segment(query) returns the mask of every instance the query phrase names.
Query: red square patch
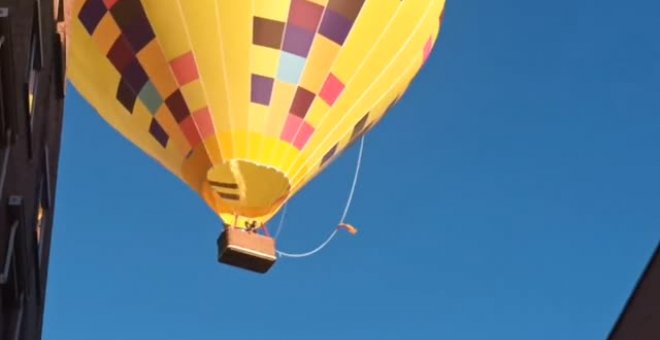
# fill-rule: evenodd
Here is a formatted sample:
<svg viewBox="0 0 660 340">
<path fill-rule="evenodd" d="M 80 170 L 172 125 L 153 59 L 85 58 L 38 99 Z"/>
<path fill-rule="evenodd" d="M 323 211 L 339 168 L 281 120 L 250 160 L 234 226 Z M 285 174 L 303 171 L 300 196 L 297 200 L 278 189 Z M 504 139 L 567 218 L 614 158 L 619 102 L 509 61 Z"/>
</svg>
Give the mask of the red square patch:
<svg viewBox="0 0 660 340">
<path fill-rule="evenodd" d="M 289 114 L 285 124 L 284 129 L 281 135 L 281 139 L 290 143 L 292 143 L 297 133 L 299 128 L 303 122 L 301 118 L 293 114 Z"/>
<path fill-rule="evenodd" d="M 194 148 L 201 143 L 201 137 L 194 122 L 193 117 L 189 116 L 182 121 L 179 125 L 186 138 L 190 144 L 192 148 Z"/>
<path fill-rule="evenodd" d="M 203 108 L 193 113 L 193 118 L 200 134 L 202 139 L 205 139 L 215 134 L 213 122 L 210 112 L 208 108 Z"/>
<path fill-rule="evenodd" d="M 296 148 L 300 150 L 306 145 L 315 130 L 310 124 L 304 121 L 303 121 L 298 132 L 298 134 L 295 139 L 293 143 Z"/>
<path fill-rule="evenodd" d="M 326 80 L 320 93 L 320 97 L 329 105 L 332 106 L 344 90 L 344 84 L 336 77 L 331 73 Z"/>
<path fill-rule="evenodd" d="M 186 85 L 199 77 L 198 72 L 195 61 L 194 56 L 191 51 L 185 54 L 174 59 L 170 64 L 180 86 Z"/>
</svg>

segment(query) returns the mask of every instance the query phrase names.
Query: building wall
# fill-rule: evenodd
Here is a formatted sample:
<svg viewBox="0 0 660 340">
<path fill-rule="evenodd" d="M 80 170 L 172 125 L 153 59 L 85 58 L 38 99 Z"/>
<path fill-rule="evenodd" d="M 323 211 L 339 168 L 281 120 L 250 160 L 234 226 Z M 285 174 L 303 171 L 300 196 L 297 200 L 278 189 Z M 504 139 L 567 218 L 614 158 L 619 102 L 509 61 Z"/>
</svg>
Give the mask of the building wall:
<svg viewBox="0 0 660 340">
<path fill-rule="evenodd" d="M 62 45 L 66 43 L 63 33 L 64 12 L 60 0 L 0 0 L 0 340 L 36 340 L 41 338 L 53 218 L 55 209 L 55 195 L 63 111 L 65 58 Z M 660 250 L 656 249 L 655 254 L 613 329 L 608 339 L 660 339 Z"/>
<path fill-rule="evenodd" d="M 660 242 L 656 248 L 654 253 L 640 277 L 635 288 L 631 294 L 607 340 L 656 340 L 660 339 Z"/>
<path fill-rule="evenodd" d="M 64 85 L 64 58 L 62 50 L 63 37 L 58 33 L 57 22 L 63 19 L 58 0 L 0 0 L 0 75 L 2 96 L 0 104 L 0 340 L 29 340 L 40 339 L 41 335 L 53 218 L 63 109 Z"/>
</svg>

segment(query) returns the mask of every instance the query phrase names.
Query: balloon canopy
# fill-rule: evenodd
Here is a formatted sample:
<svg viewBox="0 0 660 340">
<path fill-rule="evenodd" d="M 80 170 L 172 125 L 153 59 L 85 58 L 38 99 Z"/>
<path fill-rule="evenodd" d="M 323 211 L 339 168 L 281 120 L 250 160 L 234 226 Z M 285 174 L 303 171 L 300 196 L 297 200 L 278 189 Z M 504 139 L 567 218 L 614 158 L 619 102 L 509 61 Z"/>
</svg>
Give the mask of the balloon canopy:
<svg viewBox="0 0 660 340">
<path fill-rule="evenodd" d="M 68 77 L 78 91 L 112 127 L 195 190 L 227 224 L 243 228 L 245 222 L 265 223 L 275 215 L 284 204 L 355 141 L 374 127 L 405 92 L 427 59 L 438 36 L 445 0 L 73 0 L 70 4 Z"/>
</svg>

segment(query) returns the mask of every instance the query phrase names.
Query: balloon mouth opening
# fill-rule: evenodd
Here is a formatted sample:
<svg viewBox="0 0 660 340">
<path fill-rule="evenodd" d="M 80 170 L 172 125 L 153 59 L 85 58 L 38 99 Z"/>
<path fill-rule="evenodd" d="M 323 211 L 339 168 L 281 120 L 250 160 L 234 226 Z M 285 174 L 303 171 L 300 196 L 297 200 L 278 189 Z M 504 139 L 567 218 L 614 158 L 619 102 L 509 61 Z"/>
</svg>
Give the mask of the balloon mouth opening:
<svg viewBox="0 0 660 340">
<path fill-rule="evenodd" d="M 291 186 L 288 178 L 280 171 L 274 168 L 246 160 L 231 160 L 207 170 L 206 184 L 216 202 L 216 209 L 226 224 L 242 227 L 243 223 L 238 223 L 244 220 L 256 221 L 264 224 L 282 205 L 289 195 Z"/>
</svg>

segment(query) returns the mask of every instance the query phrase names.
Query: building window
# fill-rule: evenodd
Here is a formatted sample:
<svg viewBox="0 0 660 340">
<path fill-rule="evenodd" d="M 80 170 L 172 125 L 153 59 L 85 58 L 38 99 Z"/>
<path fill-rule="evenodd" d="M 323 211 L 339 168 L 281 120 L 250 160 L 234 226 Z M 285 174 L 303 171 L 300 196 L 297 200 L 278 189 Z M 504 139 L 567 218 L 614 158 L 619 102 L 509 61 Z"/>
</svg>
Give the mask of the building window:
<svg viewBox="0 0 660 340">
<path fill-rule="evenodd" d="M 64 17 L 63 4 L 61 0 L 54 0 L 54 7 L 53 5 L 54 13 L 54 18 L 56 22 L 63 21 L 64 19 Z"/>
<path fill-rule="evenodd" d="M 0 339 L 18 339 L 22 326 L 25 298 L 28 284 L 27 274 L 28 274 L 24 248 L 25 240 L 23 220 L 24 207 L 21 196 L 11 196 L 8 200 L 8 214 L 10 223 L 9 235 L 5 252 L 5 262 L 0 265 L 0 283 L 3 312 L 0 316 L 3 327 Z"/>
<path fill-rule="evenodd" d="M 43 59 L 42 52 L 43 48 L 42 44 L 41 25 L 41 10 L 39 1 L 35 1 L 34 4 L 33 18 L 31 38 L 30 44 L 28 68 L 27 72 L 28 88 L 28 111 L 31 120 L 35 111 L 35 105 L 39 81 L 39 72 L 43 65 Z"/>
<path fill-rule="evenodd" d="M 46 232 L 47 220 L 49 214 L 47 202 L 47 194 L 48 190 L 45 178 L 41 182 L 40 187 L 39 194 L 37 198 L 37 209 L 35 218 L 34 235 L 36 243 L 36 256 L 38 260 L 39 268 L 42 265 L 43 241 Z"/>
<path fill-rule="evenodd" d="M 49 158 L 48 147 L 44 146 L 44 169 L 40 183 L 38 192 L 36 205 L 37 209 L 35 220 L 35 226 L 34 233 L 36 242 L 38 262 L 41 267 L 42 257 L 43 240 L 47 230 L 45 229 L 48 224 L 49 211 L 51 202 L 50 181 Z"/>
<path fill-rule="evenodd" d="M 15 66 L 13 61 L 12 44 L 12 28 L 9 8 L 5 7 L 0 7 L 0 144 L 4 147 L 12 143 L 16 139 L 12 135 L 17 133 L 17 120 L 15 116 L 15 99 L 20 96 L 16 95 L 15 90 L 17 87 L 14 83 L 14 72 Z"/>
</svg>

